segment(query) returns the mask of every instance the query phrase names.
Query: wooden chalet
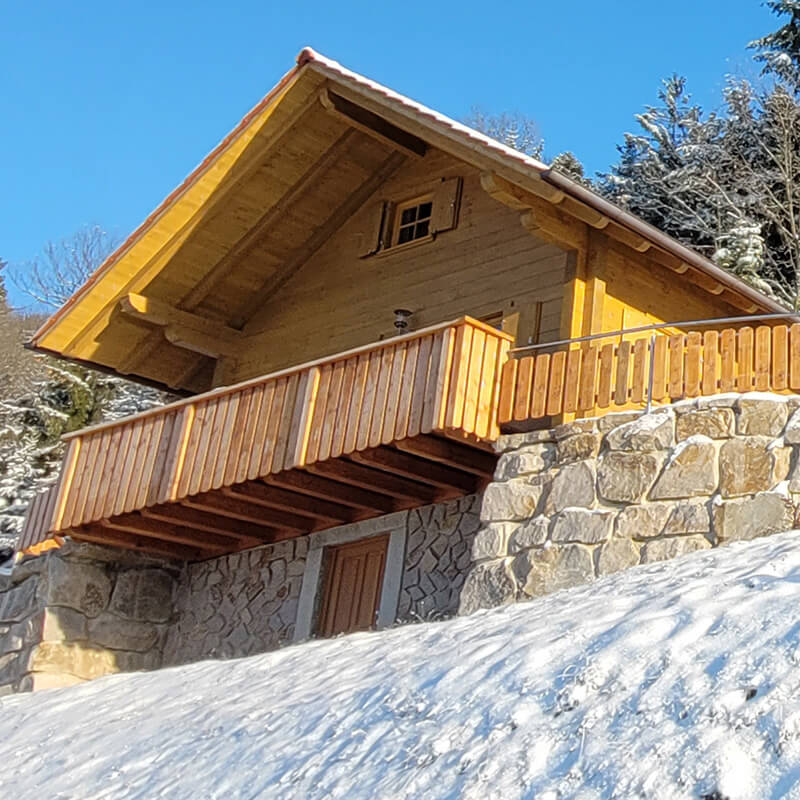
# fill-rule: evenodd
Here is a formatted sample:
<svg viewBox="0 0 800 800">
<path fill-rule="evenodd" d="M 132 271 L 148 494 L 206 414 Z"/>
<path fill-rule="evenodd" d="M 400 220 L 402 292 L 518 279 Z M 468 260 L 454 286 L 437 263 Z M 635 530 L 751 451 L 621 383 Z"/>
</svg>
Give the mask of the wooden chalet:
<svg viewBox="0 0 800 800">
<path fill-rule="evenodd" d="M 306 49 L 279 83 L 33 337 L 32 348 L 183 394 L 181 402 L 71 435 L 61 478 L 29 510 L 21 549 L 61 536 L 194 561 L 480 491 L 492 477 L 495 461 L 492 444 L 504 426 L 518 427 L 714 391 L 800 388 L 800 331 L 782 326 L 686 334 L 679 321 L 783 312 L 783 308 L 710 262 L 530 157 L 521 154 Z M 573 339 L 660 323 L 676 323 L 655 340 L 647 333 L 580 342 Z M 518 348 L 559 342 L 533 351 Z"/>
</svg>

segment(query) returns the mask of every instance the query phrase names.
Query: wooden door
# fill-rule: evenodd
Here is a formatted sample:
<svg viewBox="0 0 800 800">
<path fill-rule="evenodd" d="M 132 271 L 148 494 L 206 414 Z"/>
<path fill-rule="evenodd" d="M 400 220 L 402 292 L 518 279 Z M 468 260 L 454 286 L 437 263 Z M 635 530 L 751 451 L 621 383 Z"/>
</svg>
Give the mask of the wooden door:
<svg viewBox="0 0 800 800">
<path fill-rule="evenodd" d="M 388 534 L 329 548 L 326 554 L 326 569 L 317 629 L 319 635 L 327 637 L 342 633 L 368 629 L 374 626 L 379 605 L 389 536 Z"/>
</svg>

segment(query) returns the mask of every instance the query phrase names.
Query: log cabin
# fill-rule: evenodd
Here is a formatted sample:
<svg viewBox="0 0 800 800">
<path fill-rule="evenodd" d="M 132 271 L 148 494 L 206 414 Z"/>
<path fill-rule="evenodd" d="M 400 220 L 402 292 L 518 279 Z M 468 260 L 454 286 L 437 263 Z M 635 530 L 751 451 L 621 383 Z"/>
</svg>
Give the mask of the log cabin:
<svg viewBox="0 0 800 800">
<path fill-rule="evenodd" d="M 293 608 L 237 654 L 312 635 L 330 635 L 455 610 L 482 493 L 491 480 L 497 459 L 492 445 L 501 433 L 715 392 L 800 388 L 800 329 L 794 325 L 747 327 L 739 318 L 783 314 L 786 309 L 695 252 L 541 163 L 341 66 L 306 48 L 294 66 L 31 339 L 35 350 L 185 395 L 177 403 L 71 434 L 60 479 L 31 504 L 19 547 L 24 550 L 70 539 L 175 561 L 185 566 L 185 603 L 213 602 L 200 579 L 222 561 L 250 553 L 278 553 L 291 574 L 281 589 Z M 203 656 L 220 650 L 178 625 L 171 661 Z M 258 562 L 239 558 L 230 591 L 239 597 Z M 705 333 L 692 332 L 690 320 L 734 320 Z"/>
</svg>

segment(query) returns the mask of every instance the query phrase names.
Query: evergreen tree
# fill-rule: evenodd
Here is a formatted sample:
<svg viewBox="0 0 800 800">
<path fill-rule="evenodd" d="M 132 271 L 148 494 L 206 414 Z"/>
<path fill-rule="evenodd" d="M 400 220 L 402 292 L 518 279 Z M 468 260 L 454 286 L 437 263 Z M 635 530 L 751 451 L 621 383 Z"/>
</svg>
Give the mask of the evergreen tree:
<svg viewBox="0 0 800 800">
<path fill-rule="evenodd" d="M 537 126 L 534 120 L 522 114 L 505 112 L 498 114 L 489 114 L 475 106 L 464 121 L 466 125 L 508 146 L 536 159 L 542 159 L 544 145 Z"/>
<path fill-rule="evenodd" d="M 764 4 L 781 19 L 789 17 L 779 29 L 750 43 L 749 47 L 757 51 L 754 59 L 763 64 L 762 73 L 774 77 L 792 89 L 793 93 L 797 94 L 800 87 L 800 0 L 770 0 Z"/>
<path fill-rule="evenodd" d="M 27 505 L 32 497 L 57 478 L 64 452 L 63 435 L 95 423 L 121 418 L 163 403 L 168 396 L 153 389 L 25 350 L 23 345 L 43 317 L 25 317 L 9 307 L 0 274 L 0 374 L 3 379 L 0 389 L 0 546 L 13 544 L 20 530 Z M 44 258 L 15 276 L 19 285 L 40 302 L 55 306 L 72 293 L 106 256 L 112 245 L 107 236 L 97 228 L 87 228 L 60 244 L 46 246 Z"/>
</svg>

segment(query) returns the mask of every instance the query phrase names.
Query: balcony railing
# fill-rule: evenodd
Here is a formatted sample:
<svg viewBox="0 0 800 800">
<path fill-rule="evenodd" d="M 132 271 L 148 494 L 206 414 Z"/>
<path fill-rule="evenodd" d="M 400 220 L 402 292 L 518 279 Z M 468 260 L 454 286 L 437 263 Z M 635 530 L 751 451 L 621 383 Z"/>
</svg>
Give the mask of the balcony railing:
<svg viewBox="0 0 800 800">
<path fill-rule="evenodd" d="M 19 548 L 25 549 L 59 533 L 120 545 L 132 537 L 168 535 L 169 525 L 146 524 L 135 515 L 148 509 L 179 505 L 189 509 L 171 540 L 189 548 L 203 539 L 184 530 L 199 508 L 230 519 L 263 523 L 267 532 L 282 532 L 281 520 L 290 519 L 290 531 L 319 528 L 321 514 L 310 511 L 308 518 L 286 513 L 286 497 L 270 506 L 263 483 L 278 475 L 346 460 L 346 484 L 368 485 L 353 476 L 357 456 L 370 467 L 360 473 L 394 472 L 398 486 L 388 505 L 380 500 L 353 502 L 361 515 L 414 505 L 414 487 L 418 487 L 421 500 L 446 496 L 447 479 L 463 493 L 477 483 L 468 463 L 459 465 L 467 471 L 446 479 L 434 471 L 447 463 L 447 452 L 436 441 L 410 455 L 378 452 L 383 448 L 420 437 L 457 439 L 460 457 L 465 447 L 483 449 L 498 437 L 499 378 L 512 338 L 476 320 L 464 318 L 215 391 L 128 418 L 71 434 L 59 482 L 32 502 Z M 247 495 L 273 511 L 260 518 L 223 502 L 220 493 L 259 482 Z M 425 469 L 417 477 L 415 465 L 429 455 L 432 487 L 425 485 Z M 200 523 L 196 530 L 233 535 L 227 527 Z M 491 474 L 491 465 L 484 460 L 480 471 Z M 335 468 L 326 475 L 337 479 Z"/>
<path fill-rule="evenodd" d="M 682 399 L 730 392 L 771 391 L 775 392 L 800 391 L 800 322 L 790 325 L 780 324 L 669 334 L 657 332 L 628 339 L 630 332 L 619 332 L 621 341 L 609 341 L 610 333 L 566 344 L 561 349 L 510 359 L 502 370 L 498 425 L 504 425 L 566 414 L 600 414 L 606 411 L 674 402 Z"/>
</svg>

